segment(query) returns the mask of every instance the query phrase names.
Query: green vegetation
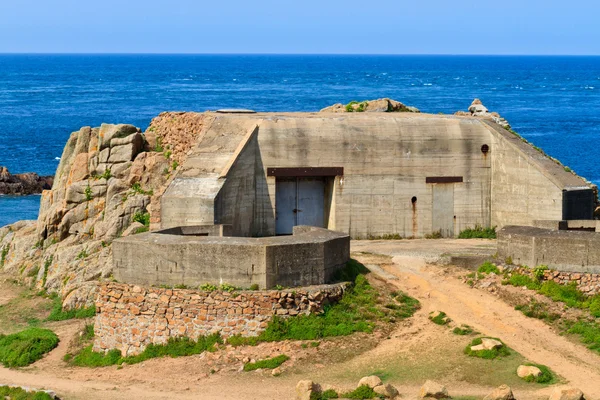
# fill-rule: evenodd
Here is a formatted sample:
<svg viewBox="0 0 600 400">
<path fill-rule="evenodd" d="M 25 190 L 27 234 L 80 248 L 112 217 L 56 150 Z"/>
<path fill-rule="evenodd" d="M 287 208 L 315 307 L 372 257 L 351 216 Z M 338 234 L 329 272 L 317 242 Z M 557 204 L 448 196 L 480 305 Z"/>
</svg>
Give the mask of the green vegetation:
<svg viewBox="0 0 600 400">
<path fill-rule="evenodd" d="M 329 389 L 321 393 L 317 393 L 311 394 L 311 396 L 310 400 L 323 400 L 338 399 L 339 397 L 338 393 L 333 389 Z"/>
<path fill-rule="evenodd" d="M 249 290 L 255 291 L 259 290 L 259 285 L 257 284 L 252 284 L 249 288 Z"/>
<path fill-rule="evenodd" d="M 379 398 L 379 396 L 373 389 L 366 385 L 362 385 L 353 391 L 343 394 L 343 398 L 352 399 L 370 399 Z"/>
<path fill-rule="evenodd" d="M 426 234 L 425 237 L 427 239 L 440 239 L 443 237 L 441 233 L 442 232 L 438 230 L 438 231 L 433 232 L 430 234 Z"/>
<path fill-rule="evenodd" d="M 176 170 L 179 164 L 178 163 L 175 159 L 172 163 L 171 168 L 172 166 L 172 170 Z"/>
<path fill-rule="evenodd" d="M 73 319 L 80 319 L 91 318 L 95 316 L 96 311 L 95 306 L 91 306 L 87 308 L 73 309 L 66 311 L 63 310 L 62 305 L 62 299 L 57 295 L 55 294 L 51 296 L 53 301 L 52 308 L 50 315 L 47 317 L 47 321 L 61 321 Z"/>
<path fill-rule="evenodd" d="M 21 388 L 16 387 L 0 386 L 0 398 L 7 398 L 13 400 L 51 400 L 52 398 L 50 395 L 44 392 L 28 392 Z"/>
<path fill-rule="evenodd" d="M 473 328 L 468 325 L 467 325 L 464 324 L 459 327 L 455 327 L 453 330 L 453 333 L 457 335 L 463 336 L 470 335 L 475 333 L 473 329 Z"/>
<path fill-rule="evenodd" d="M 261 342 L 269 342 L 287 340 L 315 340 L 328 337 L 346 336 L 356 332 L 372 332 L 378 321 L 393 321 L 410 317 L 420 306 L 418 301 L 401 292 L 395 292 L 391 294 L 389 303 L 385 306 L 381 306 L 380 295 L 376 289 L 371 286 L 363 274 L 367 271 L 366 267 L 355 260 L 350 260 L 345 269 L 336 274 L 336 279 L 343 281 L 353 280 L 354 285 L 348 289 L 340 301 L 333 305 L 326 306 L 321 314 L 302 315 L 289 318 L 282 318 L 275 316 L 269 323 L 265 331 L 257 337 L 244 338 L 240 336 L 232 336 L 227 339 L 228 344 L 235 346 L 244 345 L 255 345 Z"/>
<path fill-rule="evenodd" d="M 178 338 L 170 338 L 166 344 L 160 345 L 150 344 L 140 355 L 123 357 L 119 350 L 114 349 L 106 353 L 93 352 L 91 344 L 85 348 L 71 359 L 72 364 L 79 366 L 92 367 L 99 367 L 113 365 L 119 365 L 123 363 L 130 364 L 134 364 L 143 362 L 149 359 L 168 356 L 173 358 L 192 355 L 199 354 L 205 351 L 215 351 L 215 345 L 223 343 L 221 338 L 217 333 L 206 337 L 200 336 L 197 341 L 192 340 L 186 337 Z"/>
<path fill-rule="evenodd" d="M 150 223 L 150 214 L 147 212 L 137 211 L 134 215 L 132 219 L 132 222 L 136 222 L 141 223 L 145 227 L 149 227 Z"/>
<path fill-rule="evenodd" d="M 399 234 L 385 234 L 380 236 L 368 235 L 367 238 L 369 240 L 401 240 L 403 239 L 401 235 Z"/>
<path fill-rule="evenodd" d="M 149 227 L 145 226 L 141 227 L 140 227 L 135 230 L 134 234 L 138 234 L 147 232 L 149 231 Z"/>
<path fill-rule="evenodd" d="M 164 150 L 163 146 L 162 145 L 162 139 L 161 137 L 157 137 L 156 139 L 155 152 L 160 152 L 161 154 Z M 153 130 L 154 127 L 150 128 Z"/>
<path fill-rule="evenodd" d="M 564 169 L 565 172 L 572 172 L 571 168 L 567 166 L 565 166 Z"/>
<path fill-rule="evenodd" d="M 543 365 L 537 364 L 527 363 L 526 366 L 532 366 L 536 367 L 540 369 L 542 373 L 536 377 L 531 375 L 524 378 L 523 379 L 528 382 L 544 384 L 550 384 L 555 383 L 556 379 L 555 375 L 552 372 L 548 367 Z"/>
<path fill-rule="evenodd" d="M 485 228 L 479 225 L 476 225 L 475 228 L 468 228 L 459 233 L 458 239 L 462 239 L 479 238 L 492 239 L 496 239 L 496 227 L 491 227 Z"/>
<path fill-rule="evenodd" d="M 45 260 L 44 264 L 44 268 L 42 280 L 42 288 L 45 287 L 47 280 L 48 271 L 53 261 L 53 255 L 51 255 Z"/>
<path fill-rule="evenodd" d="M 511 256 L 507 257 L 505 260 L 505 264 L 509 265 L 513 265 L 513 261 Z"/>
<path fill-rule="evenodd" d="M 93 192 L 89 184 L 88 184 L 84 191 L 85 195 L 86 201 L 91 201 L 93 198 Z"/>
<path fill-rule="evenodd" d="M 499 357 L 503 357 L 511 355 L 509 348 L 499 339 L 495 338 L 488 338 L 500 341 L 503 345 L 499 348 L 495 348 L 490 350 L 481 350 L 475 351 L 471 350 L 471 347 L 481 344 L 484 337 L 474 339 L 464 350 L 464 353 L 469 356 L 482 358 L 485 359 L 495 359 Z"/>
<path fill-rule="evenodd" d="M 78 254 L 76 258 L 76 259 L 80 259 L 79 260 L 87 258 L 89 255 L 86 248 L 83 248 Z"/>
<path fill-rule="evenodd" d="M 278 367 L 284 363 L 285 361 L 289 360 L 289 356 L 283 354 L 272 358 L 257 361 L 253 363 L 249 362 L 244 365 L 243 370 L 247 372 L 252 371 L 259 369 L 273 369 Z"/>
<path fill-rule="evenodd" d="M 369 102 L 365 101 L 361 102 L 356 101 L 352 101 L 346 105 L 345 108 L 347 112 L 364 112 Z M 355 105 L 357 105 L 357 108 L 354 108 Z"/>
<path fill-rule="evenodd" d="M 163 153 L 163 154 L 166 159 L 170 159 L 171 155 L 172 155 L 172 151 L 170 150 L 168 150 Z"/>
<path fill-rule="evenodd" d="M 445 312 L 441 311 L 436 315 L 435 316 L 433 312 L 429 315 L 429 319 L 433 322 L 438 325 L 447 325 L 451 320 L 447 315 Z"/>
<path fill-rule="evenodd" d="M 490 262 L 485 262 L 478 268 L 477 272 L 480 273 L 484 274 L 493 273 L 497 275 L 501 274 L 500 273 L 498 267 Z"/>
<path fill-rule="evenodd" d="M 5 263 L 7 256 L 9 252 L 9 245 L 7 245 L 3 247 L 1 252 L 0 255 L 0 267 L 3 267 Z"/>
<path fill-rule="evenodd" d="M 4 335 L 0 334 L 0 362 L 6 367 L 10 368 L 27 366 L 42 358 L 47 353 L 54 349 L 58 344 L 59 340 L 56 334 L 48 329 L 33 328 L 29 328 L 21 332 L 9 335 Z"/>
<path fill-rule="evenodd" d="M 131 190 L 135 193 L 143 195 L 147 195 L 152 196 L 153 194 L 153 190 L 149 190 L 147 191 L 142 188 L 140 183 L 138 182 L 134 183 L 133 183 L 131 187 Z"/>
<path fill-rule="evenodd" d="M 553 281 L 549 281 L 541 282 L 541 277 L 543 277 L 543 272 L 548 268 L 545 266 L 541 266 L 533 270 L 534 279 L 527 275 L 519 274 L 513 274 L 506 280 L 502 283 L 520 287 L 526 286 L 528 289 L 535 290 L 540 294 L 544 295 L 555 301 L 559 301 L 564 303 L 569 307 L 589 310 L 592 316 L 596 317 L 600 317 L 600 294 L 589 297 L 579 290 L 575 282 L 571 282 L 565 285 L 562 285 Z"/>
<path fill-rule="evenodd" d="M 566 332 L 579 335 L 581 342 L 587 344 L 589 349 L 593 350 L 600 353 L 600 323 L 596 321 L 586 321 L 582 320 L 574 323 L 569 327 L 567 328 Z"/>
<path fill-rule="evenodd" d="M 514 308 L 521 312 L 528 317 L 533 318 L 544 320 L 551 322 L 555 321 L 560 318 L 559 314 L 549 312 L 546 305 L 537 301 L 534 299 L 527 304 L 518 305 Z"/>
</svg>

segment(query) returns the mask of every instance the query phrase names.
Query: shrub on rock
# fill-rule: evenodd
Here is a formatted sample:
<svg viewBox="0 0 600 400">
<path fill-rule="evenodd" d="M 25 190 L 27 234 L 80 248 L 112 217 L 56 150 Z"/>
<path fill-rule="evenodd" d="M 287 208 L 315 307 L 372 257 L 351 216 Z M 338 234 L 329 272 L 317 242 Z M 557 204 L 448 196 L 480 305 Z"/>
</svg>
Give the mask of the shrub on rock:
<svg viewBox="0 0 600 400">
<path fill-rule="evenodd" d="M 488 359 L 494 359 L 496 358 L 510 355 L 510 351 L 503 342 L 496 338 L 479 337 L 475 339 L 465 348 L 464 353 L 470 356 Z"/>
</svg>

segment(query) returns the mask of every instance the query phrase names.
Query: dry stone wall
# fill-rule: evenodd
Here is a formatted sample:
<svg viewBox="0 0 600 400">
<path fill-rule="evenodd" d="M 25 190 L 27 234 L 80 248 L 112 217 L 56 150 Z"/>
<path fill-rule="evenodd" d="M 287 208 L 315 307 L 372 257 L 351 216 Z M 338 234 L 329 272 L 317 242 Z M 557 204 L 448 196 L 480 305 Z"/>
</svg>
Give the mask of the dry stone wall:
<svg viewBox="0 0 600 400">
<path fill-rule="evenodd" d="M 553 281 L 559 284 L 564 285 L 574 282 L 577 286 L 578 289 L 588 296 L 593 296 L 600 293 L 600 274 L 594 273 L 585 273 L 550 270 L 544 270 L 542 280 L 547 281 Z M 511 271 L 526 275 L 533 276 L 533 272 L 530 268 L 524 267 L 516 267 L 511 269 Z"/>
<path fill-rule="evenodd" d="M 162 344 L 175 337 L 187 337 L 195 339 L 202 335 L 219 333 L 224 337 L 239 334 L 243 336 L 257 336 L 263 331 L 274 315 L 285 317 L 322 312 L 325 305 L 336 302 L 341 298 L 347 287 L 348 283 L 314 286 L 284 290 L 252 291 L 239 291 L 233 292 L 180 289 L 146 288 L 141 286 L 117 283 L 102 283 L 96 300 L 97 314 L 94 328 L 95 332 L 94 351 L 120 350 L 123 355 L 132 355 L 139 354 L 150 344 Z"/>
</svg>

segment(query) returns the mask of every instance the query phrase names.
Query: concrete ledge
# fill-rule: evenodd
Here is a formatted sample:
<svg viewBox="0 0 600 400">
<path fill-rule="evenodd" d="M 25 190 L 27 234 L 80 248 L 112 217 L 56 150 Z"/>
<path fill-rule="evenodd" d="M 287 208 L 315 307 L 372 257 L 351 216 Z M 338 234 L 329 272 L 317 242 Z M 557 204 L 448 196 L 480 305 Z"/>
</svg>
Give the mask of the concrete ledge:
<svg viewBox="0 0 600 400">
<path fill-rule="evenodd" d="M 297 226 L 292 236 L 285 236 L 258 238 L 215 236 L 198 236 L 190 232 L 206 232 L 200 227 L 173 228 L 163 231 L 140 234 L 119 239 L 113 242 L 113 256 L 114 274 L 117 281 L 150 286 L 158 285 L 197 287 L 206 283 L 218 285 L 225 283 L 246 288 L 256 283 L 261 288 L 270 288 L 279 285 L 289 287 L 314 285 L 327 283 L 338 269 L 344 266 L 350 257 L 350 239 L 348 235 L 321 228 Z"/>
<path fill-rule="evenodd" d="M 595 232 L 579 231 L 562 231 L 522 226 L 507 226 L 498 231 L 498 254 L 501 259 L 511 258 L 514 264 L 534 267 L 538 265 L 546 265 L 553 269 L 560 271 L 590 273 L 600 273 L 600 234 Z"/>
</svg>

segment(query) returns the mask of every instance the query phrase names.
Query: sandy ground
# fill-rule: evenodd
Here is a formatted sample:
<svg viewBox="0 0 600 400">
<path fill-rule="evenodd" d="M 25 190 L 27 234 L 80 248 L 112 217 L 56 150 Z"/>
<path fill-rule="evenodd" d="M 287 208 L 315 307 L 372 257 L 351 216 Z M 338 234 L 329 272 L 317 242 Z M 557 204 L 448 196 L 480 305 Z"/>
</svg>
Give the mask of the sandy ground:
<svg viewBox="0 0 600 400">
<path fill-rule="evenodd" d="M 494 254 L 495 242 L 480 240 L 405 240 L 401 241 L 354 241 L 351 249 L 362 263 L 377 266 L 377 271 L 390 283 L 421 301 L 422 309 L 412 318 L 400 323 L 388 338 L 382 338 L 378 345 L 343 362 L 323 364 L 317 349 L 307 355 L 308 359 L 277 377 L 271 376 L 267 371 L 247 373 L 239 372 L 236 367 L 211 374 L 206 373 L 211 354 L 174 359 L 158 359 L 131 366 L 93 369 L 68 367 L 62 360 L 70 340 L 82 326 L 83 322 L 62 322 L 52 327 L 61 338 L 61 344 L 44 359 L 25 369 L 11 370 L 0 367 L 0 384 L 15 384 L 55 390 L 65 399 L 288 399 L 294 399 L 294 387 L 298 380 L 305 378 L 350 389 L 362 373 L 383 368 L 390 372 L 389 382 L 397 386 L 404 398 L 416 398 L 420 384 L 426 379 L 433 379 L 446 385 L 452 394 L 482 397 L 509 375 L 501 375 L 499 362 L 475 359 L 468 361 L 461 351 L 467 338 L 452 335 L 449 329 L 432 324 L 426 317 L 431 310 L 444 310 L 457 324 L 466 323 L 488 336 L 498 337 L 528 360 L 548 366 L 570 384 L 583 390 L 589 400 L 600 399 L 600 356 L 556 333 L 541 321 L 528 318 L 490 292 L 467 287 L 451 266 L 431 265 L 446 253 Z M 552 388 L 533 384 L 515 383 L 513 389 L 517 398 L 527 400 L 546 398 Z M 482 376 L 480 380 L 473 378 L 473 369 Z M 8 295 L 1 293 L 0 303 Z M 470 363 L 462 369 L 462 361 Z"/>
</svg>

